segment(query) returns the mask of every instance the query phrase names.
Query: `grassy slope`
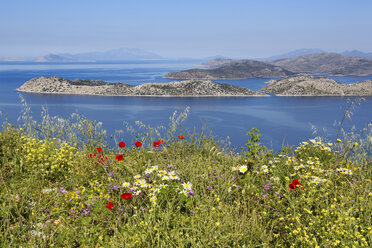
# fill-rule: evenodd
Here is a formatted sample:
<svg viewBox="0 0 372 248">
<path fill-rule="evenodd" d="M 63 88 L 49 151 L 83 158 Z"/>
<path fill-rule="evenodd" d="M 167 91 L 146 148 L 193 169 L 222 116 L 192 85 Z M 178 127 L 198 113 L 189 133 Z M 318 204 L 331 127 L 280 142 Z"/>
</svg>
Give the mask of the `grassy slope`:
<svg viewBox="0 0 372 248">
<path fill-rule="evenodd" d="M 46 125 L 36 133 L 5 126 L 0 136 L 0 218 L 1 222 L 0 243 L 2 247 L 15 246 L 97 247 L 101 246 L 130 247 L 226 247 L 234 246 L 259 247 L 333 247 L 369 247 L 372 242 L 371 182 L 372 174 L 370 156 L 370 133 L 358 140 L 346 139 L 331 145 L 320 141 L 303 142 L 294 150 L 287 148 L 275 155 L 258 145 L 256 136 L 252 137 L 247 152 L 240 155 L 220 147 L 209 137 L 184 134 L 185 139 L 178 140 L 176 127 L 158 148 L 152 148 L 152 139 L 144 142 L 145 147 L 137 148 L 127 143 L 125 148 L 116 148 L 105 147 L 94 123 L 79 119 L 86 129 L 77 141 L 61 131 L 57 132 L 54 125 Z M 130 191 L 134 184 L 136 174 L 147 184 Z M 179 180 L 161 180 L 165 173 L 175 173 Z M 119 198 L 123 192 L 133 192 L 133 198 L 127 200 Z M 302 184 L 291 191 L 289 185 L 295 178 Z M 124 161 L 116 161 L 116 154 L 123 154 Z M 110 200 L 114 205 L 111 211 L 105 207 Z M 191 188 L 184 192 L 185 183 L 192 184 Z M 148 133 L 137 137 L 143 141 Z M 124 182 L 130 183 L 131 187 L 123 187 Z M 97 146 L 104 148 L 101 152 L 96 151 Z M 146 169 L 152 170 L 152 174 L 146 174 Z M 58 138 L 47 138 L 52 135 Z"/>
</svg>

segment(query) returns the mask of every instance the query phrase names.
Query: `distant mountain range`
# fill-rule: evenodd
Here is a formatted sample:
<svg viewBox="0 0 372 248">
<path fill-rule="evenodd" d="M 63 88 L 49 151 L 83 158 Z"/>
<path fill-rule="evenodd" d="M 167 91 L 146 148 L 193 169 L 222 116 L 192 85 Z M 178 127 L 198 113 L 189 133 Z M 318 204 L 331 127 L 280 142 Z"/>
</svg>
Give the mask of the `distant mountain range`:
<svg viewBox="0 0 372 248">
<path fill-rule="evenodd" d="M 271 61 L 235 60 L 219 58 L 207 62 L 201 65 L 209 69 L 193 69 L 169 73 L 164 78 L 183 79 L 239 79 L 259 77 L 263 78 L 272 77 L 278 77 L 289 76 L 298 73 L 321 74 L 334 75 L 338 76 L 349 75 L 363 76 L 372 75 L 372 58 L 367 58 L 352 56 L 345 56 L 334 53 L 324 53 L 309 54 L 293 58 L 282 59 Z"/>
<path fill-rule="evenodd" d="M 63 53 L 65 54 L 59 54 L 57 55 L 77 60 L 94 61 L 112 61 L 135 60 L 144 60 L 159 59 L 163 59 L 163 57 L 157 54 L 140 49 L 134 48 L 119 48 L 101 52 L 97 51 L 98 52 L 92 52 L 73 54 Z"/>
<path fill-rule="evenodd" d="M 37 62 L 84 62 L 82 61 L 68 57 L 66 57 L 54 54 L 49 54 L 44 56 L 36 58 L 34 61 Z"/>
<path fill-rule="evenodd" d="M 53 53 L 34 58 L 10 57 L 0 58 L 0 61 L 9 62 L 31 61 L 40 62 L 95 62 L 114 61 L 137 60 L 155 60 L 166 59 L 160 55 L 140 49 L 134 48 L 120 48 L 104 51 L 99 51 L 73 54 L 71 53 L 58 53 L 60 54 Z M 265 58 L 258 58 L 253 60 L 265 62 L 291 58 L 295 58 L 309 54 L 315 54 L 324 53 L 324 50 L 317 48 L 312 49 L 302 48 L 304 49 L 299 49 L 286 53 Z M 212 61 L 213 65 L 204 64 L 197 66 L 203 66 L 209 68 L 215 68 L 220 65 L 225 64 L 226 60 L 233 60 L 223 56 L 212 56 L 204 59 L 207 60 Z M 372 52 L 367 53 L 357 50 L 353 50 L 349 51 L 345 51 L 338 54 L 346 56 L 354 56 L 368 58 L 372 58 Z"/>
<path fill-rule="evenodd" d="M 277 66 L 295 73 L 325 74 L 340 76 L 345 75 L 352 75 L 363 76 L 372 74 L 372 58 L 365 58 L 353 56 L 345 56 L 335 53 L 320 53 L 318 54 L 309 54 L 295 58 L 291 58 L 272 61 L 270 64 Z"/>
<path fill-rule="evenodd" d="M 8 57 L 6 58 L 0 58 L 0 61 L 7 62 L 19 62 L 24 61 L 26 60 L 21 58 L 15 57 Z"/>
<path fill-rule="evenodd" d="M 161 56 L 141 49 L 131 48 L 118 48 L 120 49 L 114 49 L 105 51 L 101 51 L 82 53 L 72 54 L 68 53 L 56 54 L 50 54 L 36 58 L 34 61 L 37 62 L 94 62 L 113 61 L 136 60 L 145 60 L 160 59 L 164 59 Z"/>
<path fill-rule="evenodd" d="M 270 57 L 257 59 L 257 60 L 262 61 L 272 61 L 282 59 L 290 58 L 294 58 L 302 56 L 309 54 L 326 53 L 326 51 L 318 48 L 311 49 L 303 48 L 302 49 L 298 49 L 290 52 Z M 340 54 L 346 56 L 355 56 L 368 58 L 372 58 L 372 53 L 367 53 L 357 50 L 353 50 L 351 51 L 345 51 L 338 54 Z"/>
<path fill-rule="evenodd" d="M 308 54 L 322 53 L 326 51 L 323 50 L 318 48 L 313 49 L 309 49 L 303 48 L 304 49 L 299 49 L 282 54 L 262 59 L 258 59 L 261 60 L 265 61 L 267 60 L 271 61 L 281 59 L 290 58 L 294 58 Z"/>
</svg>

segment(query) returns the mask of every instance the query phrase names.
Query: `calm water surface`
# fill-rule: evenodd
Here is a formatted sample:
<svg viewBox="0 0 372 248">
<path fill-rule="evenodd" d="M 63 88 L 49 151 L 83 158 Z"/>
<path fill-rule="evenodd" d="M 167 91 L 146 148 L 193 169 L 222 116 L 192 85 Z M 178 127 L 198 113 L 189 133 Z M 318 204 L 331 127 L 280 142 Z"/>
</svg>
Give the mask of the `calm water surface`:
<svg viewBox="0 0 372 248">
<path fill-rule="evenodd" d="M 59 76 L 69 79 L 80 78 L 113 82 L 122 82 L 135 85 L 147 82 L 169 82 L 173 80 L 161 78 L 168 72 L 191 68 L 200 61 L 165 61 L 159 62 L 148 61 L 142 62 L 129 62 L 110 64 L 85 64 L 81 63 L 69 64 L 8 63 L 0 63 L 0 108 L 3 120 L 6 116 L 10 122 L 16 123 L 22 109 L 19 95 L 23 96 L 31 108 L 34 118 L 39 120 L 42 106 L 46 106 L 50 114 L 62 117 L 67 117 L 72 113 L 77 112 L 92 120 L 102 121 L 109 134 L 113 134 L 115 130 L 123 129 L 126 135 L 124 121 L 134 124 L 137 119 L 151 125 L 168 125 L 170 117 L 175 110 L 180 112 L 190 105 L 190 114 L 183 127 L 191 131 L 194 127 L 199 128 L 206 124 L 217 138 L 225 138 L 229 136 L 232 144 L 238 147 L 243 146 L 247 139 L 246 132 L 253 127 L 257 127 L 261 131 L 264 144 L 275 149 L 279 149 L 283 142 L 291 145 L 295 145 L 304 140 L 315 137 L 311 125 L 316 127 L 321 133 L 331 139 L 335 137 L 336 129 L 333 125 L 335 120 L 341 120 L 349 98 L 341 97 L 232 97 L 181 98 L 177 97 L 111 97 L 29 94 L 16 92 L 16 89 L 26 81 L 34 77 L 45 76 Z M 351 121 L 347 120 L 344 127 L 349 130 L 354 124 L 358 130 L 372 122 L 372 97 L 367 97 L 363 103 L 356 109 Z M 245 80 L 217 80 L 222 83 L 228 83 L 257 90 L 264 86 L 269 79 L 247 79 Z M 372 79 L 371 77 L 334 77 L 338 82 L 349 83 Z"/>
</svg>

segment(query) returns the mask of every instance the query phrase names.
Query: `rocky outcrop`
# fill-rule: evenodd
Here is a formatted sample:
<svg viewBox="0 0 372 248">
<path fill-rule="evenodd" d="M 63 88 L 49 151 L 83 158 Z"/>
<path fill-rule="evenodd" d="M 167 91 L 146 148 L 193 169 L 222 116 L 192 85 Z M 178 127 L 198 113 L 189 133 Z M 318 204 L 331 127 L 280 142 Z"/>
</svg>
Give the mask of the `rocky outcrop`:
<svg viewBox="0 0 372 248">
<path fill-rule="evenodd" d="M 270 62 L 273 65 L 278 66 L 287 70 L 297 73 L 322 74 L 341 76 L 346 75 L 354 75 L 361 76 L 372 75 L 372 59 L 368 58 L 357 57 L 351 56 L 343 56 L 339 54 L 335 53 L 320 53 L 318 54 L 310 54 L 302 56 L 295 58 L 283 59 Z"/>
<path fill-rule="evenodd" d="M 280 67 L 262 62 L 251 60 L 241 60 L 233 62 L 228 62 L 217 68 L 213 69 L 194 69 L 177 72 L 173 72 L 166 75 L 165 78 L 178 79 L 205 79 L 209 80 L 224 79 L 235 79 L 258 78 L 258 77 L 265 78 L 281 77 L 286 76 L 293 75 L 293 73 Z"/>
<path fill-rule="evenodd" d="M 103 81 L 83 80 L 77 79 L 72 81 L 59 77 L 40 77 L 38 78 L 34 78 L 24 83 L 21 87 L 17 89 L 19 91 L 33 93 L 62 94 L 96 95 L 107 96 L 192 96 L 265 96 L 265 94 L 252 91 L 246 88 L 225 84 L 216 83 L 211 81 L 203 80 L 195 80 L 179 81 L 168 83 L 149 83 L 133 86 L 121 83 L 107 83 Z"/>
<path fill-rule="evenodd" d="M 259 90 L 262 92 L 273 94 L 280 96 L 372 96 L 372 80 L 363 81 L 351 84 L 346 84 L 340 83 L 332 79 L 321 77 L 312 76 L 305 74 L 302 74 L 291 77 L 289 77 L 276 80 L 267 81 L 268 85 Z"/>
</svg>

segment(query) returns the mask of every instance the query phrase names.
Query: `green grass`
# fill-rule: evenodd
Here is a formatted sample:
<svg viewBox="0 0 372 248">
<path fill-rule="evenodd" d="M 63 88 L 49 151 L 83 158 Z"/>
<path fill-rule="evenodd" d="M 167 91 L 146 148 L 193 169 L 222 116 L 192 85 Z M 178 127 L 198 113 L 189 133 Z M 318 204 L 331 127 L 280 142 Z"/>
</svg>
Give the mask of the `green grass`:
<svg viewBox="0 0 372 248">
<path fill-rule="evenodd" d="M 368 127 L 362 135 L 344 134 L 344 139 L 332 143 L 319 139 L 303 142 L 296 148 L 284 147 L 280 152 L 275 153 L 259 145 L 260 137 L 256 129 L 249 133 L 246 151 L 239 155 L 214 141 L 212 136 L 185 132 L 180 125 L 187 115 L 186 111 L 178 116 L 171 116 L 171 123 L 162 136 L 159 130 L 139 122 L 137 128 L 129 128 L 131 134 L 144 145 L 138 149 L 125 138 L 115 137 L 116 143 L 122 140 L 127 143 L 125 148 L 109 147 L 105 142 L 105 132 L 99 123 L 89 121 L 76 115 L 70 120 L 52 118 L 45 114 L 42 123 L 36 123 L 25 115 L 23 128 L 16 128 L 4 122 L 0 136 L 0 247 L 222 247 L 370 247 L 372 243 L 372 220 L 371 159 L 372 127 Z M 129 200 L 119 197 L 126 192 L 131 192 L 134 196 Z M 153 148 L 153 142 L 161 138 L 165 141 L 157 148 Z M 300 184 L 290 190 L 290 185 L 297 178 Z M 124 160 L 119 161 L 115 158 L 122 153 Z M 114 203 L 111 210 L 107 208 L 108 202 Z M 135 185 L 136 180 L 143 180 L 141 185 Z M 185 136 L 182 141 L 176 137 L 181 134 Z M 165 178 L 174 175 L 175 179 Z M 124 188 L 123 183 L 131 184 Z"/>
</svg>

